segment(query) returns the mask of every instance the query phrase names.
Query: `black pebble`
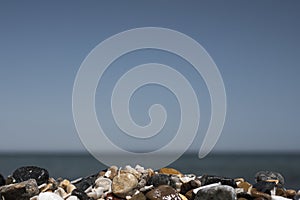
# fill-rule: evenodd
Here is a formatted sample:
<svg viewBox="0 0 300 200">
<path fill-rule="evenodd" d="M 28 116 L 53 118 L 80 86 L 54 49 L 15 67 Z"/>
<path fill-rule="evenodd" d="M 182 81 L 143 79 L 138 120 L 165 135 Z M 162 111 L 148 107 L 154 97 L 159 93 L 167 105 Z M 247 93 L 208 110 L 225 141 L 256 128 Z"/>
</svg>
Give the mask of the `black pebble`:
<svg viewBox="0 0 300 200">
<path fill-rule="evenodd" d="M 246 192 L 240 192 L 242 193 L 237 193 L 237 198 L 243 198 L 249 200 L 253 200 L 254 199 L 251 195 Z"/>
<path fill-rule="evenodd" d="M 76 187 L 77 188 L 81 191 L 85 191 L 88 188 L 95 183 L 95 181 L 97 178 L 98 174 L 96 174 L 83 178 L 80 180 L 74 183 L 73 183 Z"/>
<path fill-rule="evenodd" d="M 1 173 L 0 175 L 0 186 L 6 185 L 5 184 L 5 180 L 3 176 L 2 175 Z"/>
<path fill-rule="evenodd" d="M 271 190 L 273 190 L 276 185 L 277 184 L 273 182 L 269 182 L 261 181 L 253 185 L 253 188 L 256 188 L 257 190 L 258 191 L 269 194 L 270 196 L 271 194 Z"/>
<path fill-rule="evenodd" d="M 35 179 L 38 185 L 40 185 L 47 182 L 49 178 L 49 174 L 47 170 L 39 167 L 33 166 L 24 166 L 26 167 L 21 167 L 19 168 L 14 171 L 12 176 L 15 180 L 15 181 L 19 183 L 20 182 L 26 181 L 30 179 Z"/>
<path fill-rule="evenodd" d="M 281 174 L 277 172 L 267 171 L 260 171 L 256 173 L 255 177 L 257 182 L 262 181 L 273 180 L 275 180 L 273 179 L 278 180 L 281 185 L 284 185 L 284 178 Z"/>
<path fill-rule="evenodd" d="M 74 190 L 73 190 L 71 194 L 77 197 L 81 200 L 93 200 L 93 198 L 88 197 L 86 193 L 80 190 L 76 189 Z"/>
<path fill-rule="evenodd" d="M 237 186 L 234 180 L 234 179 L 224 177 L 208 175 L 204 175 L 200 178 L 201 184 L 202 185 L 207 185 L 215 183 L 221 182 L 222 185 L 228 185 L 232 187 L 236 188 Z"/>
<path fill-rule="evenodd" d="M 152 186 L 157 187 L 161 185 L 168 185 L 174 188 L 176 188 L 176 183 L 172 180 L 170 176 L 165 174 L 156 174 L 149 178 L 148 182 L 147 180 L 147 185 L 154 185 Z"/>
</svg>

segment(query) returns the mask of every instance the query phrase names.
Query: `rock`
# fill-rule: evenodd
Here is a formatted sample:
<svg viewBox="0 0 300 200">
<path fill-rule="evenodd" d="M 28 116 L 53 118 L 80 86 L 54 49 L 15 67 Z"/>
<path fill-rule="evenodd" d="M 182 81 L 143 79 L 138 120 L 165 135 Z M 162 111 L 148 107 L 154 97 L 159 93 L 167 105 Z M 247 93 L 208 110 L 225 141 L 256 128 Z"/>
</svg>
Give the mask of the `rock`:
<svg viewBox="0 0 300 200">
<path fill-rule="evenodd" d="M 199 187 L 201 186 L 201 182 L 200 181 L 196 179 L 197 180 L 192 180 L 186 183 L 184 183 L 181 185 L 180 192 L 183 194 L 187 193 L 188 191 Z"/>
<path fill-rule="evenodd" d="M 151 176 L 147 182 L 147 185 L 154 185 L 152 186 L 157 187 L 161 185 L 169 185 L 174 188 L 176 188 L 176 183 L 172 180 L 170 176 L 165 174 L 156 174 L 152 176 Z"/>
<path fill-rule="evenodd" d="M 204 187 L 199 190 L 196 195 L 194 200 L 225 200 L 223 199 L 230 200 L 235 200 L 236 198 L 236 196 L 234 188 L 230 186 L 226 185 L 218 185 L 216 186 L 208 187 Z"/>
<path fill-rule="evenodd" d="M 269 194 L 270 196 L 271 194 L 271 190 L 273 190 L 276 185 L 277 184 L 273 182 L 269 182 L 261 181 L 253 185 L 253 188 L 256 188 L 257 191 Z"/>
<path fill-rule="evenodd" d="M 111 191 L 111 188 L 112 182 L 109 178 L 99 177 L 100 178 L 96 179 L 95 183 L 95 187 L 102 187 L 104 191 Z"/>
<path fill-rule="evenodd" d="M 156 188 L 146 193 L 146 195 L 147 199 L 152 200 L 182 200 L 178 193 L 177 193 L 175 189 L 168 185 L 161 185 Z"/>
<path fill-rule="evenodd" d="M 36 180 L 34 179 L 29 179 L 29 180 L 19 183 L 18 183 L 7 185 L 0 187 L 0 195 L 2 195 L 5 199 L 6 200 L 29 200 L 31 196 L 32 197 L 40 193 L 39 192 L 39 191 Z"/>
<path fill-rule="evenodd" d="M 296 191 L 291 189 L 287 189 L 289 190 L 286 190 L 286 194 L 288 198 L 292 198 L 296 195 Z"/>
<path fill-rule="evenodd" d="M 81 200 L 77 197 L 72 195 L 70 196 L 65 200 Z"/>
<path fill-rule="evenodd" d="M 243 193 L 237 193 L 237 197 L 238 199 L 242 198 L 248 200 L 253 200 L 254 199 L 251 195 L 246 192 L 241 192 Z"/>
<path fill-rule="evenodd" d="M 112 193 L 119 197 L 124 198 L 128 195 L 133 195 L 130 193 L 134 192 L 133 189 L 137 187 L 138 181 L 136 177 L 133 174 L 129 173 L 120 173 L 120 174 L 114 177 L 112 183 Z"/>
<path fill-rule="evenodd" d="M 264 181 L 274 180 L 278 180 L 281 185 L 284 185 L 284 178 L 281 174 L 277 172 L 267 171 L 260 171 L 256 173 L 255 178 L 257 182 Z"/>
<path fill-rule="evenodd" d="M 275 195 L 280 196 L 287 197 L 286 190 L 285 189 L 281 187 L 277 187 L 276 190 Z"/>
<path fill-rule="evenodd" d="M 56 194 L 51 192 L 43 192 L 45 193 L 40 193 L 38 196 L 38 200 L 64 200 L 63 198 Z"/>
<path fill-rule="evenodd" d="M 250 187 L 251 189 L 252 185 L 250 183 L 246 182 L 241 182 L 236 186 L 239 188 L 243 188 L 244 192 L 248 192 L 249 190 Z"/>
<path fill-rule="evenodd" d="M 39 167 L 33 166 L 25 166 L 19 168 L 14 171 L 12 176 L 15 180 L 17 182 L 21 182 L 26 181 L 30 179 L 35 179 L 38 185 L 40 185 L 47 182 L 49 178 L 49 174 L 47 170 Z"/>
<path fill-rule="evenodd" d="M 78 197 L 80 200 L 92 200 L 92 198 L 88 197 L 87 194 L 77 189 L 76 189 L 72 191 L 71 195 Z"/>
<path fill-rule="evenodd" d="M 256 188 L 252 188 L 251 191 L 251 193 L 252 197 L 257 198 L 262 198 L 266 200 L 271 200 L 271 195 L 268 194 L 263 192 L 258 191 Z"/>
<path fill-rule="evenodd" d="M 72 182 L 72 183 L 75 187 L 81 191 L 84 191 L 95 183 L 95 181 L 97 178 L 98 174 L 93 174 L 93 175 L 73 181 Z"/>
<path fill-rule="evenodd" d="M 3 176 L 2 175 L 1 173 L 0 176 L 0 186 L 1 186 L 5 185 L 5 181 L 6 182 Z"/>
<path fill-rule="evenodd" d="M 134 194 L 130 200 L 146 200 L 146 196 L 141 192 L 136 193 L 138 194 Z"/>
<path fill-rule="evenodd" d="M 172 175 L 176 175 L 180 177 L 184 176 L 183 175 L 182 173 L 177 170 L 173 168 L 161 168 L 159 171 L 159 173 L 163 174 Z"/>
<path fill-rule="evenodd" d="M 226 185 L 236 188 L 237 186 L 235 181 L 234 180 L 234 179 L 224 177 L 208 175 L 203 175 L 199 180 L 201 181 L 201 185 L 207 185 L 220 182 L 222 185 Z"/>
</svg>

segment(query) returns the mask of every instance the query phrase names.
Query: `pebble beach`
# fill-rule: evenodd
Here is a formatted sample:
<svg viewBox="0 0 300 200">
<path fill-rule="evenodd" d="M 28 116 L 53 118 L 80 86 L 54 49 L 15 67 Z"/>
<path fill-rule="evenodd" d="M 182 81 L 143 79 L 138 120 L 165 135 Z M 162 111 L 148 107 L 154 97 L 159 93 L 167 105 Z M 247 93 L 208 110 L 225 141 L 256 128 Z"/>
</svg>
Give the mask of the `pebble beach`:
<svg viewBox="0 0 300 200">
<path fill-rule="evenodd" d="M 206 174 L 183 173 L 174 168 L 163 168 L 156 170 L 138 165 L 133 167 L 128 165 L 124 167 L 111 166 L 96 173 L 91 175 L 72 180 L 63 177 L 54 179 L 48 170 L 37 166 L 23 166 L 16 169 L 6 177 L 0 174 L 0 199 L 5 200 L 215 200 L 283 200 L 285 199 L 300 200 L 300 192 L 294 189 L 286 188 L 285 183 L 284 175 L 279 172 L 271 171 L 259 171 L 253 175 L 253 180 L 246 180 L 242 177 L 228 177 Z"/>
</svg>

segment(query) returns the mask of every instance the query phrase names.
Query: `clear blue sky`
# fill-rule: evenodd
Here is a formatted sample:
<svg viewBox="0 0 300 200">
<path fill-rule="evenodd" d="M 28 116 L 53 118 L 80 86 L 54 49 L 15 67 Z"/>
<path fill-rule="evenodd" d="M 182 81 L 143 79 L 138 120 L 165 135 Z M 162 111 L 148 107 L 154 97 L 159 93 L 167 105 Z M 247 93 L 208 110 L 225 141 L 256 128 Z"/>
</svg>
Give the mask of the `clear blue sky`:
<svg viewBox="0 0 300 200">
<path fill-rule="evenodd" d="M 72 90 L 76 74 L 83 60 L 93 48 L 108 37 L 128 29 L 150 26 L 170 28 L 184 33 L 199 42 L 213 58 L 221 73 L 227 91 L 227 117 L 223 131 L 214 151 L 300 151 L 300 105 L 300 78 L 300 1 L 256 1 L 86 1 L 0 1 L 0 152 L 15 151 L 86 151 L 76 132 L 72 114 Z M 167 134 L 177 127 L 178 113 L 173 107 L 178 104 L 172 99 L 172 95 L 158 87 L 149 87 L 136 94 L 132 104 L 132 115 L 140 124 L 147 123 L 146 106 L 158 101 L 165 105 L 167 110 L 171 112 L 166 133 L 161 135 L 160 142 L 168 141 L 172 135 Z M 109 119 L 108 108 L 103 102 L 107 94 L 107 88 L 101 92 L 99 87 L 97 106 L 99 117 L 108 129 L 112 130 L 111 138 L 117 143 L 119 138 Z M 201 116 L 204 129 L 209 117 L 209 99 L 205 93 L 205 86 L 199 79 L 198 97 L 202 98 Z M 159 52 L 149 52 L 150 58 L 176 66 L 181 60 L 169 60 L 172 56 Z M 137 52 L 136 55 L 129 55 L 122 65 L 128 66 L 132 63 L 148 62 L 146 52 Z M 190 150 L 197 150 L 202 143 L 203 135 L 200 131 Z M 144 145 L 141 143 L 128 145 L 134 149 L 142 149 Z M 108 89 L 115 78 L 108 73 Z M 116 66 L 112 72 L 121 73 Z M 152 148 L 149 142 L 147 148 Z M 165 92 L 165 96 L 159 95 Z"/>
</svg>

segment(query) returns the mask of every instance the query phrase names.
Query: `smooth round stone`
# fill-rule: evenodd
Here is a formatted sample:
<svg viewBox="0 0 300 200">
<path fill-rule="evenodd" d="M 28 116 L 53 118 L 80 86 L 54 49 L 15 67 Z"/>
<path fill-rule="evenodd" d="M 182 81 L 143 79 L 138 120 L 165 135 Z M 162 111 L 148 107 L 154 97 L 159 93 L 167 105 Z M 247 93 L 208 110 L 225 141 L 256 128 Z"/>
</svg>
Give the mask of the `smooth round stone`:
<svg viewBox="0 0 300 200">
<path fill-rule="evenodd" d="M 69 196 L 66 200 L 79 200 L 79 198 L 75 196 L 71 195 L 73 196 Z"/>
<path fill-rule="evenodd" d="M 176 188 L 176 182 L 173 181 L 175 180 L 172 180 L 170 176 L 165 174 L 156 174 L 152 176 L 151 176 L 147 182 L 147 185 L 154 185 L 152 186 L 157 187 L 161 185 L 169 185 L 175 188 Z"/>
<path fill-rule="evenodd" d="M 182 200 L 178 193 L 177 193 L 175 189 L 168 185 L 161 185 L 156 188 L 146 193 L 146 195 L 147 199 L 152 200 Z"/>
<path fill-rule="evenodd" d="M 112 183 L 112 191 L 115 195 L 119 197 L 124 198 L 128 195 L 130 195 L 130 192 L 133 192 L 133 189 L 137 187 L 138 181 L 136 177 L 133 174 L 129 173 L 120 173 L 120 174 L 114 177 Z"/>
<path fill-rule="evenodd" d="M 284 178 L 281 174 L 277 172 L 267 171 L 260 171 L 256 173 L 255 178 L 257 182 L 262 181 L 274 180 L 278 180 L 281 185 L 284 185 Z"/>
<path fill-rule="evenodd" d="M 296 195 L 296 191 L 291 189 L 287 189 L 289 190 L 286 190 L 286 193 L 287 197 L 291 198 L 295 196 Z"/>
<path fill-rule="evenodd" d="M 33 166 L 25 166 L 19 168 L 14 171 L 12 176 L 16 181 L 17 182 L 21 182 L 26 181 L 30 179 L 35 179 L 38 185 L 40 185 L 47 182 L 49 178 L 49 174 L 47 170 L 39 167 Z"/>
<path fill-rule="evenodd" d="M 226 185 L 219 185 L 211 187 L 206 187 L 202 189 L 199 190 L 196 195 L 194 200 L 226 200 L 235 200 L 236 198 L 236 194 L 234 188 L 230 186 Z"/>
<path fill-rule="evenodd" d="M 2 175 L 1 173 L 0 175 L 0 186 L 6 185 L 5 184 L 5 180 L 3 176 Z"/>
<path fill-rule="evenodd" d="M 56 194 L 51 192 L 43 192 L 45 193 L 40 193 L 38 197 L 38 200 L 64 200 L 63 198 Z"/>
</svg>

